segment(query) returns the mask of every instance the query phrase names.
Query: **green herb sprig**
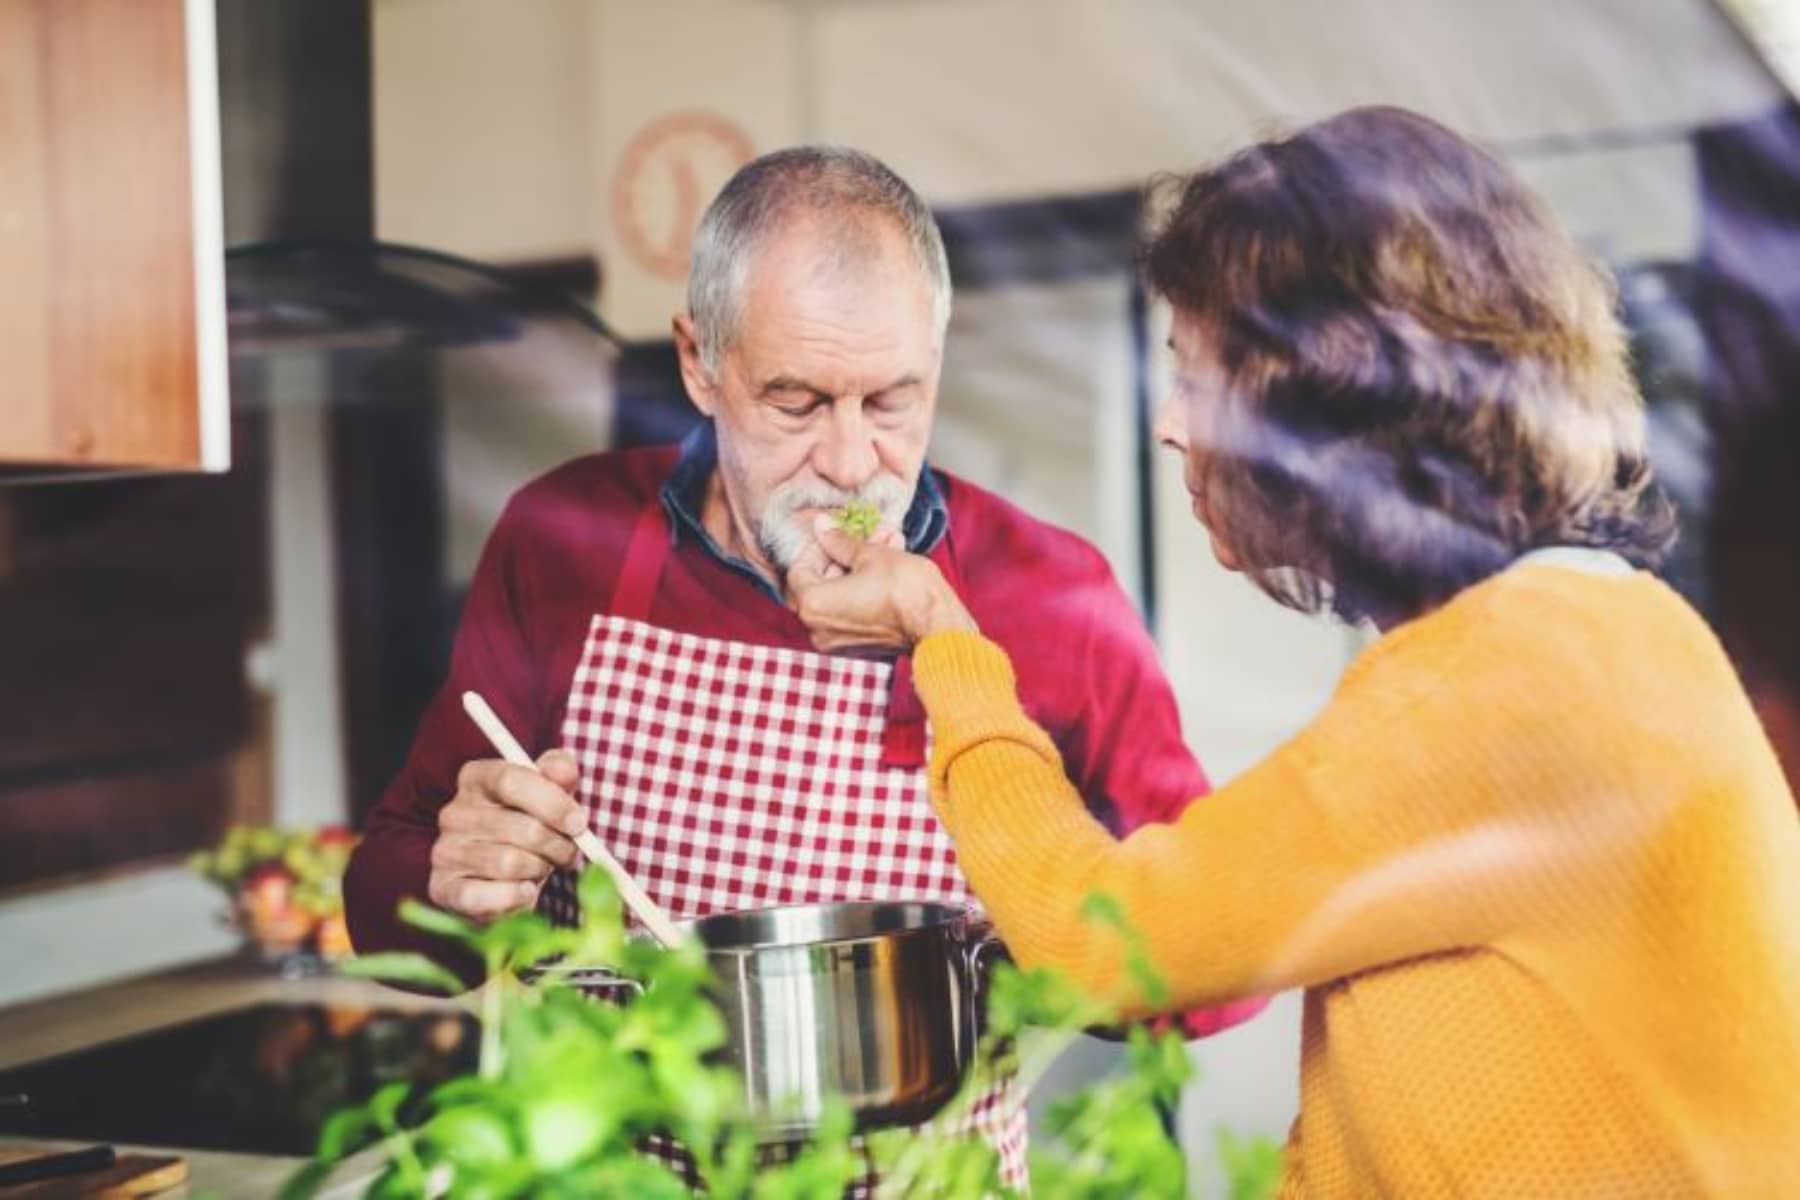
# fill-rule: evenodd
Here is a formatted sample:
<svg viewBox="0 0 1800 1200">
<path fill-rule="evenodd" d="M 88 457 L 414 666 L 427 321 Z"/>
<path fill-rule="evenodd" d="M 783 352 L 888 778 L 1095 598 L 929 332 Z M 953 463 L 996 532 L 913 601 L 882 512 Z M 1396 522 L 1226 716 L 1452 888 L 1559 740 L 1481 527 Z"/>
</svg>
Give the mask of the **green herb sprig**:
<svg viewBox="0 0 1800 1200">
<path fill-rule="evenodd" d="M 833 518 L 836 528 L 858 541 L 866 541 L 877 533 L 881 526 L 882 512 L 877 506 L 867 500 L 852 500 L 834 514 Z"/>
</svg>

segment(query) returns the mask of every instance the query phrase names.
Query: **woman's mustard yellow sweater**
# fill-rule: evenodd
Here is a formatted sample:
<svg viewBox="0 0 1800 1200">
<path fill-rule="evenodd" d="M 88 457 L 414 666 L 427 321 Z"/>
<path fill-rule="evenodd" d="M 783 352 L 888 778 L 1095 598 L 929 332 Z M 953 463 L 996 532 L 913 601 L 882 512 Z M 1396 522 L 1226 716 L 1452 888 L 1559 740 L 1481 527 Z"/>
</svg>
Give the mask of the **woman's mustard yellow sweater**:
<svg viewBox="0 0 1800 1200">
<path fill-rule="evenodd" d="M 1288 1147 L 1286 1191 L 1319 1196 L 1800 1196 L 1800 822 L 1774 756 L 1717 641 L 1684 601 L 1646 574 L 1603 577 L 1556 566 L 1523 565 L 1467 590 L 1448 605 L 1385 636 L 1353 663 L 1322 715 L 1263 762 L 1166 825 L 1115 842 L 1085 811 L 1050 742 L 1020 709 L 1005 653 L 973 633 L 937 634 L 919 644 L 914 667 L 934 730 L 933 793 L 969 877 L 1018 961 L 1062 967 L 1090 989 L 1118 993 L 1123 976 L 1118 939 L 1077 915 L 1090 891 L 1117 897 L 1172 988 L 1171 1006 L 1190 1007 L 1294 987 L 1305 987 L 1301 1110 Z"/>
</svg>

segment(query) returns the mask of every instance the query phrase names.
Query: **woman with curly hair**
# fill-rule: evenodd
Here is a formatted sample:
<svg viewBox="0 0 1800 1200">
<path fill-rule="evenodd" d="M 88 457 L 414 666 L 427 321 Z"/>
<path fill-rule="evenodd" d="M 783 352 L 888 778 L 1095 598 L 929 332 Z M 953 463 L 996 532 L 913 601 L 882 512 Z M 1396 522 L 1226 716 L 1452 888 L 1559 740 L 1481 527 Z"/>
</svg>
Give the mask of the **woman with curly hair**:
<svg viewBox="0 0 1800 1200">
<path fill-rule="evenodd" d="M 821 647 L 908 646 L 932 726 L 934 796 L 970 879 L 1020 963 L 1060 967 L 1093 991 L 1115 992 L 1124 976 L 1118 940 L 1077 915 L 1090 892 L 1117 898 L 1183 1008 L 1301 986 L 1305 991 L 1301 1109 L 1288 1150 L 1286 1190 L 1305 1195 L 1774 1195 L 1800 1187 L 1800 831 L 1777 761 L 1715 636 L 1680 597 L 1648 573 L 1673 538 L 1672 514 L 1654 484 L 1609 279 L 1501 163 L 1441 126 L 1406 111 L 1358 109 L 1248 150 L 1187 180 L 1144 255 L 1151 286 L 1172 304 L 1177 386 L 1157 434 L 1185 460 L 1187 486 L 1219 559 L 1288 605 L 1374 623 L 1382 635 L 1349 669 L 1322 714 L 1268 758 L 1169 825 L 1116 841 L 1084 811 L 1049 741 L 1018 705 L 1007 655 L 983 638 L 929 561 L 819 532 L 846 575 L 800 581 L 795 605 Z"/>
</svg>

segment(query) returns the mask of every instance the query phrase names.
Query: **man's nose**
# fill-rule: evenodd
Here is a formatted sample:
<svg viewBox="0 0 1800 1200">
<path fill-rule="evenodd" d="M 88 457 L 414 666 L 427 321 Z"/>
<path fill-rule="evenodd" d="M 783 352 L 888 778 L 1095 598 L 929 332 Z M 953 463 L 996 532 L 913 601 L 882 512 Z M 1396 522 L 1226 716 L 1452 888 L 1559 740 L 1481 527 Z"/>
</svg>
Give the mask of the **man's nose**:
<svg viewBox="0 0 1800 1200">
<path fill-rule="evenodd" d="M 1158 408 L 1152 428 L 1153 436 L 1159 444 L 1175 450 L 1185 456 L 1188 450 L 1188 438 L 1184 407 L 1174 395 L 1164 400 Z"/>
<path fill-rule="evenodd" d="M 874 442 L 873 430 L 862 414 L 860 403 L 835 405 L 814 455 L 814 467 L 820 477 L 833 486 L 845 489 L 859 488 L 875 477 L 880 465 Z"/>
</svg>

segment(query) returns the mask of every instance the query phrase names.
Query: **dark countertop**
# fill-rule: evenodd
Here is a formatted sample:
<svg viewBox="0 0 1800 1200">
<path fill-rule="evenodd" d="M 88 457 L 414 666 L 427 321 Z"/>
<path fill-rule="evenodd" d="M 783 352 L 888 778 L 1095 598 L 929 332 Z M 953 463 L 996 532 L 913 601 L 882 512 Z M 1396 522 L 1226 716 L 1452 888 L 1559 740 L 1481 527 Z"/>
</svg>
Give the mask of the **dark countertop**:
<svg viewBox="0 0 1800 1200">
<path fill-rule="evenodd" d="M 451 1002 L 401 993 L 370 982 L 326 976 L 289 979 L 234 959 L 207 963 L 0 1010 L 0 1071 L 195 1019 L 259 1005 L 309 1005 L 428 1012 L 458 1010 Z M 264 1196 L 273 1194 L 301 1160 L 290 1155 L 234 1153 L 169 1146 L 136 1146 L 120 1143 L 117 1148 L 181 1153 L 190 1163 L 190 1184 L 166 1195 Z M 377 1168 L 370 1153 L 345 1163 L 327 1196 L 359 1195 Z M 53 1143 L 55 1139 L 0 1135 L 0 1144 Z"/>
</svg>

